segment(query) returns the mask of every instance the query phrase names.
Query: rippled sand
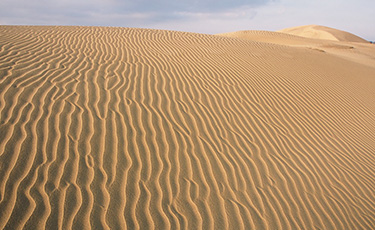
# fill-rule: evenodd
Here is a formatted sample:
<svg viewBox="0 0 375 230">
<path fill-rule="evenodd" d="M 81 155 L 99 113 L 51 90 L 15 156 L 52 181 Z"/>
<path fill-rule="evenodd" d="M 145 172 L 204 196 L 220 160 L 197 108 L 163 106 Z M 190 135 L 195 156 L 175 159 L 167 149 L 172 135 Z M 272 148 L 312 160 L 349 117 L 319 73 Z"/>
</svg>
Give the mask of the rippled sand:
<svg viewBox="0 0 375 230">
<path fill-rule="evenodd" d="M 281 33 L 256 31 L 222 35 L 209 35 L 146 29 L 83 27 L 0 26 L 0 229 L 259 229 L 375 229 L 375 223 L 375 45 L 364 43 L 309 39 Z"/>
</svg>

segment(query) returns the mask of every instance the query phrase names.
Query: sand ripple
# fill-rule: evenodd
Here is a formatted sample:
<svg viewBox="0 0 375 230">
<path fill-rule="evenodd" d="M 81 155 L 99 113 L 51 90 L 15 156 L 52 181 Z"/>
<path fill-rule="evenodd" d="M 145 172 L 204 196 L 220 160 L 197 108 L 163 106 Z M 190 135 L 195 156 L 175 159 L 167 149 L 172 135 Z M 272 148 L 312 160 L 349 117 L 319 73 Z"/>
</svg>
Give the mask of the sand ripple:
<svg viewBox="0 0 375 230">
<path fill-rule="evenodd" d="M 209 35 L 165 31 L 121 28 L 0 26 L 0 229 L 267 229 L 375 229 L 375 109 L 374 105 L 375 67 L 354 62 L 334 55 L 305 48 Z"/>
</svg>

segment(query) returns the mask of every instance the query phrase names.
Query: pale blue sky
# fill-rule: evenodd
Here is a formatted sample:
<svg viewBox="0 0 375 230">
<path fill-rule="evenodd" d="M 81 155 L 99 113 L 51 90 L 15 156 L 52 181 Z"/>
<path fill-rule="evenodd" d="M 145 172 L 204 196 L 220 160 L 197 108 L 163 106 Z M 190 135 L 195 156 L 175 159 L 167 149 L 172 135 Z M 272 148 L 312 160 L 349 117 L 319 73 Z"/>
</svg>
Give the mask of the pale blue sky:
<svg viewBox="0 0 375 230">
<path fill-rule="evenodd" d="M 275 30 L 302 25 L 315 24 L 327 26 L 351 32 L 368 40 L 375 40 L 375 27 L 374 23 L 375 7 L 375 0 L 317 0 L 313 1 L 303 0 L 180 0 L 54 0 L 0 0 L 0 24 L 11 25 L 86 25 L 131 27 L 164 29 L 211 34 L 241 30 Z"/>
</svg>

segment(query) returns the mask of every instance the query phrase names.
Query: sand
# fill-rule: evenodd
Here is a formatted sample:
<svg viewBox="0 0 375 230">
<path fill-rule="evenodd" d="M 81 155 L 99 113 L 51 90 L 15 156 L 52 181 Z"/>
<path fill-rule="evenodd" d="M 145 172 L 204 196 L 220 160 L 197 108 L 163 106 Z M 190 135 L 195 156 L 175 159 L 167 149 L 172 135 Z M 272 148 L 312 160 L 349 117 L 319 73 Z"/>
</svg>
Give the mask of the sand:
<svg viewBox="0 0 375 230">
<path fill-rule="evenodd" d="M 94 27 L 0 26 L 0 229 L 362 229 L 375 229 L 375 82 L 374 45 L 349 41 L 334 41 L 299 37 L 277 32 L 239 32 L 240 36 L 209 35 L 157 30 Z"/>
<path fill-rule="evenodd" d="M 279 31 L 280 32 L 286 33 L 299 36 L 310 38 L 314 38 L 328 40 L 338 41 L 351 42 L 356 42 L 367 43 L 369 42 L 360 37 L 348 32 L 328 27 L 317 25 L 309 25 L 305 26 L 301 26 L 289 28 L 284 29 Z"/>
</svg>

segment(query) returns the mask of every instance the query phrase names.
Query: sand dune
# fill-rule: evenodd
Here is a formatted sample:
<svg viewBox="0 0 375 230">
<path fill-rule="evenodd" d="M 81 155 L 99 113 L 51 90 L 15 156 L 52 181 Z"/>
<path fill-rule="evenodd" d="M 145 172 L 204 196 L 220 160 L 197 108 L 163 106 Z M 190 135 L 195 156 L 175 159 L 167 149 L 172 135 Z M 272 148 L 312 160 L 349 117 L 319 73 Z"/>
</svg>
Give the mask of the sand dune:
<svg viewBox="0 0 375 230">
<path fill-rule="evenodd" d="M 319 41 L 324 50 L 311 49 L 316 41 L 285 34 L 252 32 L 253 39 L 144 29 L 87 27 L 0 26 L 0 229 L 318 229 L 375 229 L 375 100 L 374 90 L 375 82 L 374 47 L 366 44 L 356 45 L 343 55 L 332 52 L 332 44 L 346 46 L 346 42 Z"/>
<path fill-rule="evenodd" d="M 328 27 L 316 25 L 309 25 L 305 26 L 301 26 L 289 28 L 284 29 L 279 31 L 280 32 L 286 33 L 299 36 L 310 38 L 338 41 L 353 42 L 358 42 L 367 43 L 369 42 L 362 38 L 348 32 Z"/>
<path fill-rule="evenodd" d="M 331 41 L 323 39 L 311 38 L 304 37 L 282 32 L 262 31 L 235 31 L 237 32 L 232 32 L 220 34 L 217 35 L 220 36 L 243 39 L 265 43 L 270 43 L 280 45 L 284 45 L 294 47 L 298 47 L 304 49 L 309 49 L 321 52 L 327 53 L 352 61 L 371 67 L 375 67 L 375 60 L 374 45 L 367 42 L 335 41 Z"/>
</svg>

